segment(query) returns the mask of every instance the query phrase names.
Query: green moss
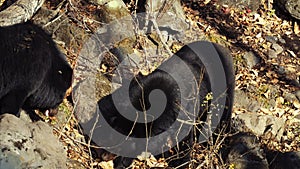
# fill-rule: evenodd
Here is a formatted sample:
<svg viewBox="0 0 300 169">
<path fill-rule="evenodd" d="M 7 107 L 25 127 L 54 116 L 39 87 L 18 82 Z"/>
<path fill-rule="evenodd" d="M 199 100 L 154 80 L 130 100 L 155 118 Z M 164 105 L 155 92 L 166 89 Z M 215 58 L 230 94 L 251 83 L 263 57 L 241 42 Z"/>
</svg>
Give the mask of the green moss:
<svg viewBox="0 0 300 169">
<path fill-rule="evenodd" d="M 245 65 L 246 65 L 245 59 L 243 58 L 243 54 L 237 54 L 239 55 L 235 55 L 234 60 L 234 65 L 242 65 L 240 64 Z"/>
<path fill-rule="evenodd" d="M 61 103 L 58 108 L 58 111 L 60 111 L 67 115 L 67 116 L 71 115 L 72 112 L 70 110 L 67 106 L 67 105 L 64 104 L 66 103 Z"/>
<path fill-rule="evenodd" d="M 224 46 L 225 44 L 229 44 L 228 43 L 225 37 L 224 36 L 213 33 L 210 33 L 207 37 L 209 41 L 220 44 Z"/>
<path fill-rule="evenodd" d="M 271 108 L 271 106 L 269 102 L 270 98 L 269 100 L 265 95 L 268 91 L 270 88 L 270 86 L 266 84 L 261 84 L 263 85 L 260 85 L 258 89 L 256 94 L 255 94 L 258 100 L 258 102 L 262 104 L 263 106 L 263 107 L 267 108 Z"/>
<path fill-rule="evenodd" d="M 275 9 L 272 9 L 267 12 L 268 16 L 272 17 L 276 15 L 275 13 Z"/>
</svg>

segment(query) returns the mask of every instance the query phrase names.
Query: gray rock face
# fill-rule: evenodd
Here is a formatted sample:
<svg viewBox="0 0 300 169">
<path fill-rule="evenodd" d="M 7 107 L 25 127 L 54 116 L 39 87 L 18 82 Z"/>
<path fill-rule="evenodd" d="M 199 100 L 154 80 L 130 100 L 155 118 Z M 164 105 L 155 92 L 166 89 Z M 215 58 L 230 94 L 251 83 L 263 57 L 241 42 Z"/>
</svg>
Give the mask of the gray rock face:
<svg viewBox="0 0 300 169">
<path fill-rule="evenodd" d="M 285 99 L 289 102 L 292 103 L 297 100 L 298 100 L 297 97 L 297 95 L 296 94 L 292 94 L 292 93 L 285 92 L 283 95 L 284 99 Z"/>
<path fill-rule="evenodd" d="M 275 50 L 270 49 L 269 51 L 268 49 L 268 58 L 271 59 L 277 58 L 278 55 L 277 54 Z"/>
<path fill-rule="evenodd" d="M 236 116 L 233 122 L 234 126 L 237 131 L 244 132 L 250 132 L 257 136 L 261 136 L 268 132 L 269 136 L 279 141 L 283 135 L 286 119 L 283 117 L 280 118 L 269 115 L 259 115 L 255 113 L 244 113 Z"/>
<path fill-rule="evenodd" d="M 45 123 L 40 121 L 36 122 L 32 122 L 21 119 L 9 114 L 5 114 L 0 117 L 0 168 L 3 169 L 34 169 L 38 168 L 49 169 L 57 168 L 58 169 L 62 169 L 66 168 L 67 156 L 64 150 L 62 144 L 58 140 L 52 133 L 52 128 Z"/>
<path fill-rule="evenodd" d="M 248 7 L 254 11 L 256 11 L 258 8 L 260 4 L 259 2 L 261 1 L 242 0 L 220 0 L 216 2 L 221 5 L 225 5 L 237 7 L 241 9 L 245 8 L 243 7 Z"/>
<path fill-rule="evenodd" d="M 243 57 L 245 59 L 247 66 L 247 67 L 251 69 L 252 68 L 261 61 L 260 60 L 257 56 L 256 57 L 254 53 L 250 51 L 250 52 L 245 53 Z"/>
<path fill-rule="evenodd" d="M 239 108 L 243 108 L 251 112 L 255 112 L 259 110 L 261 106 L 257 101 L 247 96 L 247 95 L 244 91 L 237 89 L 236 91 L 235 89 L 235 94 L 234 105 Z"/>
<path fill-rule="evenodd" d="M 287 12 L 293 17 L 299 20 L 300 20 L 300 0 L 278 0 L 277 2 L 279 7 L 286 12 Z"/>
<path fill-rule="evenodd" d="M 276 54 L 279 54 L 283 52 L 283 48 L 279 45 L 277 43 L 273 43 L 275 44 L 272 44 L 271 48 L 275 50 Z"/>
<path fill-rule="evenodd" d="M 279 39 L 275 36 L 267 36 L 265 37 L 266 41 L 267 41 L 273 44 L 277 42 L 278 40 Z"/>
<path fill-rule="evenodd" d="M 277 43 L 273 43 L 271 47 L 271 50 L 270 48 L 268 52 L 268 56 L 271 60 L 273 58 L 277 58 L 278 55 L 284 51 L 283 47 L 282 47 L 278 44 Z"/>
</svg>

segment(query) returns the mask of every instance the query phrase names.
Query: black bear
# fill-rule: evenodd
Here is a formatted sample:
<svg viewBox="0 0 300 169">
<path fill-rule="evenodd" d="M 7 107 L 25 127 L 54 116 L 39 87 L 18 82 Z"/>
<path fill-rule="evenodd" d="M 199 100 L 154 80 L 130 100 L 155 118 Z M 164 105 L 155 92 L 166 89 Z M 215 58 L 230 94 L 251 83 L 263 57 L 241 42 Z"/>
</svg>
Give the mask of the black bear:
<svg viewBox="0 0 300 169">
<path fill-rule="evenodd" d="M 73 71 L 63 54 L 58 49 L 55 43 L 50 36 L 41 27 L 29 22 L 8 26 L 0 27 L 0 114 L 9 113 L 18 116 L 20 109 L 24 109 L 26 111 L 30 111 L 37 109 L 44 111 L 49 109 L 56 108 L 62 101 L 65 95 L 66 91 L 71 85 Z"/>
<path fill-rule="evenodd" d="M 207 124 L 206 120 L 209 118 L 215 127 L 210 128 L 213 132 L 217 132 L 229 126 L 233 103 L 235 80 L 232 57 L 228 51 L 219 45 L 205 41 L 199 41 L 184 46 L 168 60 L 164 62 L 154 71 L 150 74 L 145 76 L 139 74 L 130 81 L 125 81 L 120 88 L 111 94 L 103 98 L 97 103 L 101 114 L 100 121 L 98 126 L 102 126 L 103 131 L 99 130 L 92 135 L 94 141 L 102 146 L 108 146 L 107 150 L 122 156 L 128 156 L 117 160 L 117 166 L 126 166 L 129 164 L 123 164 L 131 161 L 129 157 L 134 157 L 144 151 L 148 151 L 159 157 L 163 156 L 168 157 L 172 155 L 168 150 L 173 147 L 185 150 L 194 140 L 202 141 L 200 136 L 204 130 L 200 131 Z M 108 127 L 104 125 L 104 120 L 113 130 L 108 131 Z M 114 130 L 125 136 L 124 139 L 113 131 Z M 180 165 L 174 161 L 173 165 Z M 193 126 L 198 129 L 193 131 Z M 162 91 L 163 94 L 160 93 L 156 91 Z M 143 142 L 141 138 L 146 138 Z M 183 156 L 189 153 L 185 152 Z"/>
</svg>

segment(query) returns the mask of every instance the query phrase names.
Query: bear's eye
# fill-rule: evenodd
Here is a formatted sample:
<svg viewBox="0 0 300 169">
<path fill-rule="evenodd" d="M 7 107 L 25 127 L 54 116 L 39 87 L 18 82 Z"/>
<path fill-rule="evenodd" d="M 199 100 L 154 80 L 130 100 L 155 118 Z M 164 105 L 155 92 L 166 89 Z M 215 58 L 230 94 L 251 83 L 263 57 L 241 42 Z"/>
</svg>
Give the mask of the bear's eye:
<svg viewBox="0 0 300 169">
<path fill-rule="evenodd" d="M 63 74 L 63 73 L 60 69 L 58 72 L 59 74 Z"/>
</svg>

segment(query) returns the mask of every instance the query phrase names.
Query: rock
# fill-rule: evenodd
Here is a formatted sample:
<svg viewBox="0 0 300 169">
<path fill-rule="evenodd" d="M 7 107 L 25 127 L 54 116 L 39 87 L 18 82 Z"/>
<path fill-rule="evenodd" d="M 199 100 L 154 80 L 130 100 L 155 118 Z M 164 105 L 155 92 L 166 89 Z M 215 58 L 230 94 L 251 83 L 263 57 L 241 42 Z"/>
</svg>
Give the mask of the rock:
<svg viewBox="0 0 300 169">
<path fill-rule="evenodd" d="M 217 0 L 219 1 L 215 1 L 220 5 L 228 5 L 230 7 L 236 7 L 241 10 L 245 9 L 245 7 L 247 7 L 251 9 L 252 11 L 256 11 L 259 7 L 260 3 L 258 1 L 254 1 L 246 0 L 248 1 L 242 0 Z"/>
<path fill-rule="evenodd" d="M 268 58 L 271 59 L 277 58 L 277 56 L 278 56 L 276 51 L 272 49 L 269 49 L 268 52 Z"/>
<path fill-rule="evenodd" d="M 273 138 L 274 138 L 278 141 L 280 141 L 283 135 L 286 119 L 287 118 L 282 117 L 278 118 L 270 115 L 259 115 L 255 113 L 244 113 L 242 114 L 238 114 L 233 120 L 233 126 L 237 131 L 244 132 L 250 132 L 257 136 L 262 136 L 268 133 L 268 137 Z"/>
<path fill-rule="evenodd" d="M 249 98 L 246 93 L 241 90 L 240 91 L 239 89 L 235 91 L 235 96 L 234 103 L 235 101 L 234 105 L 237 107 L 238 107 L 248 110 L 248 111 L 255 112 L 259 110 L 260 106 L 258 102 L 256 100 L 252 99 Z"/>
<path fill-rule="evenodd" d="M 286 74 L 286 72 L 285 67 L 281 66 L 278 66 L 278 73 L 282 75 Z"/>
<path fill-rule="evenodd" d="M 273 43 L 275 44 L 272 44 L 271 48 L 275 50 L 273 51 L 275 51 L 277 55 L 283 52 L 283 48 L 279 45 L 277 43 Z"/>
<path fill-rule="evenodd" d="M 249 68 L 252 68 L 261 61 L 260 60 L 257 56 L 256 57 L 254 53 L 250 51 L 251 52 L 244 53 L 246 54 L 242 57 L 245 59 L 246 63 Z"/>
<path fill-rule="evenodd" d="M 272 44 L 277 42 L 278 40 L 278 38 L 274 36 L 266 36 L 265 38 L 267 42 L 273 43 Z"/>
<path fill-rule="evenodd" d="M 268 56 L 270 59 L 277 58 L 278 55 L 283 52 L 284 49 L 280 45 L 276 43 L 277 39 L 276 42 L 274 39 L 274 43 L 272 42 L 273 43 L 271 47 L 272 48 L 268 50 Z"/>
<path fill-rule="evenodd" d="M 287 43 L 286 42 L 284 39 L 280 37 L 278 41 L 283 44 Z"/>
<path fill-rule="evenodd" d="M 298 100 L 296 95 L 293 95 L 295 94 L 285 92 L 283 95 L 283 96 L 285 99 L 286 100 L 291 103 L 292 103 L 297 100 Z"/>
<path fill-rule="evenodd" d="M 276 152 L 267 152 L 267 158 L 269 162 L 270 166 L 268 167 L 271 169 L 299 169 L 300 167 L 300 152 L 290 152 L 286 153 Z"/>
<path fill-rule="evenodd" d="M 33 123 L 25 119 L 21 119 L 9 114 L 5 114 L 0 117 L 0 149 L 1 147 L 0 156 L 0 168 L 6 169 L 33 168 L 40 168 L 47 169 L 58 168 L 62 169 L 66 168 L 67 155 L 62 145 L 58 140 L 52 133 L 52 128 L 45 123 L 40 121 Z"/>
<path fill-rule="evenodd" d="M 270 108 L 275 108 L 277 103 L 275 99 L 274 98 L 270 98 L 268 102 L 268 106 L 270 106 Z"/>
<path fill-rule="evenodd" d="M 243 169 L 251 169 L 255 168 L 262 169 L 268 169 L 268 163 L 266 159 L 265 155 L 256 137 L 250 134 L 246 133 L 241 133 L 229 138 L 229 152 L 227 158 L 227 164 L 235 166 L 232 168 Z"/>
<path fill-rule="evenodd" d="M 109 14 L 109 5 L 104 1 L 96 1 L 94 3 L 104 7 L 99 10 L 106 15 L 103 19 L 101 23 L 107 23 L 97 29 L 97 31 L 86 40 L 79 53 L 80 53 L 74 68 L 74 77 L 72 94 L 73 100 L 77 103 L 74 111 L 79 123 L 85 123 L 93 118 L 97 109 L 97 101 L 105 95 L 111 92 L 109 80 L 101 80 L 106 77 L 99 79 L 98 75 L 102 73 L 93 70 L 98 70 L 101 63 L 105 58 L 105 53 L 111 53 L 116 56 L 118 61 L 124 61 L 113 66 L 117 69 L 112 80 L 113 90 L 120 86 L 122 79 L 132 79 L 133 72 L 137 72 L 137 68 L 146 68 L 144 63 L 152 60 L 156 61 L 165 56 L 169 57 L 169 53 L 163 45 L 159 45 L 161 40 L 159 36 L 157 36 L 156 30 L 150 29 L 150 27 L 144 27 L 146 22 L 145 14 L 150 12 L 141 11 L 137 15 L 134 20 L 127 10 L 128 15 L 120 16 L 117 14 L 120 12 L 114 12 L 117 15 Z M 140 10 L 143 8 L 147 9 L 151 7 L 151 15 L 157 15 L 156 11 L 161 14 L 154 18 L 159 30 L 161 31 L 162 39 L 167 40 L 167 45 L 180 41 L 185 42 L 185 32 L 190 30 L 189 25 L 186 21 L 185 15 L 179 0 L 173 1 L 172 5 L 162 12 L 160 7 L 166 5 L 164 0 L 159 0 L 155 1 L 148 1 L 139 5 Z M 142 53 L 132 47 L 136 46 L 136 32 L 139 28 L 139 34 L 146 34 L 152 38 L 142 37 L 140 40 L 144 42 L 140 48 L 144 49 Z M 121 0 L 122 9 L 126 7 Z M 153 54 L 156 54 L 161 58 L 157 59 Z M 139 23 L 137 28 L 134 23 Z M 193 38 L 199 38 L 195 34 Z M 104 22 L 109 20 L 113 22 Z"/>
<path fill-rule="evenodd" d="M 288 13 L 293 17 L 296 19 L 300 20 L 300 8 L 299 3 L 300 5 L 300 0 L 278 0 L 277 3 L 278 7 L 282 10 Z"/>
</svg>

